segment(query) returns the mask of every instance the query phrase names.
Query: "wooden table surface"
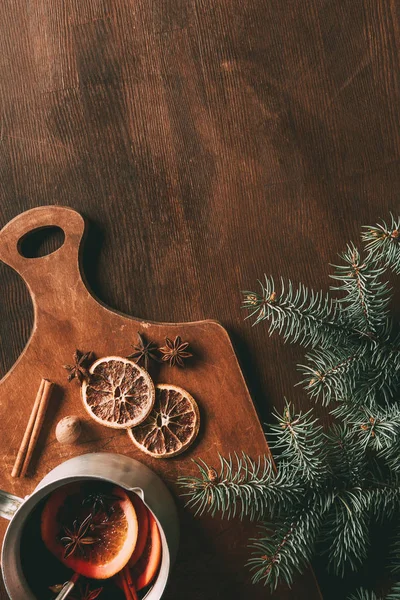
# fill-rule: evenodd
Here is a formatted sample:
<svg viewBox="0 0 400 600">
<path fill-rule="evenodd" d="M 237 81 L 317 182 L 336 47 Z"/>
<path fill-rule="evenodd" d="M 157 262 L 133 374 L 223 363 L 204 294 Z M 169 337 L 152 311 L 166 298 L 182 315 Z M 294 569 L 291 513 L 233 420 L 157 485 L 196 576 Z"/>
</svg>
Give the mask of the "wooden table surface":
<svg viewBox="0 0 400 600">
<path fill-rule="evenodd" d="M 82 212 L 91 223 L 84 264 L 89 283 L 100 299 L 120 311 L 150 320 L 177 321 L 217 318 L 232 334 L 249 386 L 263 420 L 268 420 L 272 407 L 282 408 L 284 395 L 303 408 L 309 401 L 293 384 L 298 380 L 295 365 L 302 355 L 298 348 L 283 345 L 278 337 L 269 338 L 266 328 L 243 321 L 240 289 L 252 289 L 265 272 L 327 290 L 329 267 L 349 239 L 359 240 L 359 227 L 398 212 L 400 180 L 400 80 L 399 76 L 400 4 L 390 0 L 35 0 L 4 0 L 0 15 L 0 225 L 30 207 L 48 204 L 66 204 Z M 32 308 L 27 291 L 14 271 L 0 264 L 0 366 L 4 375 L 22 350 L 32 327 Z"/>
</svg>

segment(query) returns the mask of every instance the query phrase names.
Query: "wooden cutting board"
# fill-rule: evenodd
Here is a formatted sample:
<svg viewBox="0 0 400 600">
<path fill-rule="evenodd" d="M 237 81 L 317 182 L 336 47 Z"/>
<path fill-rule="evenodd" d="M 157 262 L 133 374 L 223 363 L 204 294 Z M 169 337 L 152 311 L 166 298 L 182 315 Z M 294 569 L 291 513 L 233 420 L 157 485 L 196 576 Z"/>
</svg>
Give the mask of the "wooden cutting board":
<svg viewBox="0 0 400 600">
<path fill-rule="evenodd" d="M 178 502 L 182 527 L 181 547 L 165 598 L 201 600 L 230 598 L 258 600 L 269 595 L 262 586 L 251 586 L 244 564 L 248 556 L 246 540 L 257 532 L 253 524 L 196 518 L 185 507 L 175 480 L 179 475 L 197 473 L 191 458 L 200 457 L 212 464 L 217 464 L 219 451 L 223 456 L 241 449 L 253 457 L 270 452 L 227 332 L 218 322 L 209 320 L 189 323 L 161 323 L 147 322 L 112 311 L 92 295 L 85 284 L 81 266 L 82 239 L 85 233 L 85 222 L 81 215 L 70 208 L 47 206 L 27 211 L 9 222 L 0 233 L 0 258 L 18 272 L 28 286 L 33 301 L 35 318 L 32 334 L 20 358 L 0 383 L 0 448 L 3 466 L 0 475 L 0 488 L 22 497 L 30 493 L 48 471 L 63 461 L 76 455 L 94 451 L 123 453 L 142 461 L 159 474 L 171 489 Z M 139 331 L 156 344 L 163 345 L 166 336 L 173 338 L 178 335 L 189 342 L 195 357 L 184 369 L 157 364 L 150 372 L 156 382 L 172 383 L 187 389 L 199 403 L 202 422 L 198 439 L 188 451 L 179 457 L 166 460 L 154 460 L 134 447 L 125 432 L 105 428 L 90 420 L 81 403 L 80 390 L 76 380 L 68 384 L 64 364 L 71 362 L 75 349 L 92 350 L 97 357 L 112 355 L 128 356 Z M 27 478 L 13 480 L 10 474 L 40 381 L 44 376 L 57 384 L 38 445 Z M 49 255 L 37 258 L 25 258 L 20 252 L 21 239 L 35 229 L 57 225 L 64 231 L 65 239 L 61 247 Z M 78 445 L 62 446 L 55 440 L 55 425 L 65 415 L 79 415 L 85 422 L 84 434 Z M 285 588 L 276 593 L 275 598 L 320 598 L 312 573 L 308 572 L 291 592 Z M 6 527 L 5 522 L 0 523 L 1 540 Z M 161 293 L 156 286 L 148 294 Z"/>
</svg>

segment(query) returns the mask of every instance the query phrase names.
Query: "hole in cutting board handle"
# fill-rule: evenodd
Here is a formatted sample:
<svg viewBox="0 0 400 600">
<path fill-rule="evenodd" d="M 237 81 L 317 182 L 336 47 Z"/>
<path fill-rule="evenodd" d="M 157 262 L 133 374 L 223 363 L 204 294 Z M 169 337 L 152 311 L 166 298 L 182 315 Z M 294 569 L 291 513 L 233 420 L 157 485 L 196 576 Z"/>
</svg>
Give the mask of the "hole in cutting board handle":
<svg viewBox="0 0 400 600">
<path fill-rule="evenodd" d="M 62 246 L 65 240 L 65 233 L 59 226 L 47 226 L 35 229 L 24 235 L 18 242 L 18 251 L 21 256 L 28 259 L 46 256 L 55 252 Z"/>
</svg>

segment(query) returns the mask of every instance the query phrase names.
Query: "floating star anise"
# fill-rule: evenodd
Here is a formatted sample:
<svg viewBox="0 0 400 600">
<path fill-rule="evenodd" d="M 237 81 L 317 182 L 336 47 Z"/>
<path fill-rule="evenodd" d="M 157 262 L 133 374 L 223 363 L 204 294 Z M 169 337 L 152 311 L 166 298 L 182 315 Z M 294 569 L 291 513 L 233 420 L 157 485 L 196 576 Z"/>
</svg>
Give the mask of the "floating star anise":
<svg viewBox="0 0 400 600">
<path fill-rule="evenodd" d="M 95 515 L 100 512 L 104 512 L 108 517 L 113 511 L 113 504 L 121 499 L 120 497 L 116 495 L 99 492 L 89 493 L 83 500 L 82 502 L 82 506 L 89 505 L 90 509 L 93 515 Z"/>
<path fill-rule="evenodd" d="M 87 535 L 91 528 L 92 520 L 92 516 L 90 513 L 79 525 L 76 519 L 73 524 L 73 528 L 71 529 L 64 527 L 64 534 L 61 538 L 61 542 L 65 548 L 64 558 L 67 558 L 76 552 L 80 552 L 83 553 L 83 549 L 85 545 L 91 545 L 97 542 L 97 538 Z"/>
<path fill-rule="evenodd" d="M 148 367 L 149 360 L 153 360 L 158 361 L 157 350 L 157 345 L 152 342 L 147 342 L 143 335 L 138 332 L 138 341 L 136 345 L 131 345 L 134 350 L 135 351 L 126 358 L 132 359 L 139 364 L 143 362 L 144 367 L 147 371 Z"/>
<path fill-rule="evenodd" d="M 184 367 L 184 360 L 193 356 L 192 353 L 188 352 L 187 349 L 189 345 L 189 342 L 182 342 L 181 337 L 177 336 L 174 341 L 167 337 L 165 338 L 166 346 L 159 349 L 162 354 L 162 361 L 169 362 L 170 366 L 174 366 L 175 364 L 181 367 Z"/>
<path fill-rule="evenodd" d="M 98 588 L 94 590 L 90 590 L 90 586 L 88 582 L 84 588 L 83 585 L 81 585 L 74 589 L 73 595 L 69 595 L 70 600 L 95 600 L 100 594 L 103 590 L 103 588 Z M 58 594 L 64 589 L 69 582 L 62 584 L 58 584 L 54 585 L 49 588 L 53 593 Z"/>
<path fill-rule="evenodd" d="M 64 368 L 69 372 L 68 379 L 69 382 L 76 378 L 81 385 L 85 379 L 89 378 L 88 364 L 90 360 L 92 353 L 91 351 L 84 353 L 77 349 L 74 354 L 74 364 L 70 365 L 64 365 Z"/>
</svg>

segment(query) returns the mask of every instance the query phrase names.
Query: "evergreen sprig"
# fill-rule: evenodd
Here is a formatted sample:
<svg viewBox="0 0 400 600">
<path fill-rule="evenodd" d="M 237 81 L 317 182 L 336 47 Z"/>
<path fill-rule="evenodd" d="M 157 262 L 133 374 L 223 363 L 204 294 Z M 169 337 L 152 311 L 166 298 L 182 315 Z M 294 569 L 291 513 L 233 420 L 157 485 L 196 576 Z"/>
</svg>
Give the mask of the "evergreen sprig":
<svg viewBox="0 0 400 600">
<path fill-rule="evenodd" d="M 324 437 L 322 426 L 318 424 L 318 420 L 314 417 L 312 409 L 305 413 L 294 414 L 290 403 L 286 402 L 286 406 L 282 416 L 278 412 L 274 413 L 277 423 L 269 426 L 267 435 L 271 448 L 277 458 L 277 463 L 283 463 L 282 472 L 292 473 L 296 479 L 310 483 L 317 484 L 325 475 L 327 471 L 326 453 L 322 442 Z"/>
<path fill-rule="evenodd" d="M 369 590 L 366 590 L 363 588 L 358 589 L 355 593 L 348 597 L 348 600 L 380 600 L 373 591 Z"/>
<path fill-rule="evenodd" d="M 382 223 L 375 226 L 370 226 L 364 227 L 364 231 L 362 235 L 362 240 L 366 243 L 365 247 L 369 255 L 370 260 L 382 265 L 383 267 L 392 269 L 395 274 L 400 274 L 400 217 L 396 221 L 392 214 L 390 227 L 386 222 L 382 221 Z"/>
<path fill-rule="evenodd" d="M 304 346 L 314 346 L 338 342 L 345 334 L 337 307 L 330 297 L 322 292 L 315 292 L 308 289 L 301 283 L 295 290 L 291 281 L 285 282 L 281 278 L 280 290 L 276 287 L 273 278 L 265 276 L 264 284 L 260 281 L 261 292 L 244 292 L 243 308 L 249 310 L 249 317 L 256 316 L 254 325 L 265 320 L 269 321 L 269 331 L 271 335 L 275 330 L 283 336 L 284 340 L 293 343 L 297 342 Z"/>
<path fill-rule="evenodd" d="M 392 588 L 388 595 L 386 596 L 385 600 L 400 600 L 400 583 L 396 583 Z"/>
<path fill-rule="evenodd" d="M 301 573 L 306 567 L 312 556 L 321 521 L 321 514 L 315 511 L 309 512 L 305 509 L 300 509 L 298 513 L 272 523 L 263 525 L 264 535 L 250 541 L 250 546 L 253 550 L 253 555 L 248 562 L 249 567 L 254 573 L 252 578 L 254 583 L 262 582 L 269 585 L 273 592 L 280 581 L 284 581 L 290 585 L 297 573 Z"/>
<path fill-rule="evenodd" d="M 365 478 L 368 468 L 368 463 L 365 449 L 358 441 L 359 432 L 355 429 L 347 427 L 342 423 L 334 423 L 325 434 L 326 442 L 325 449 L 329 457 L 328 461 L 332 472 L 340 489 L 353 485 L 358 487 Z"/>
<path fill-rule="evenodd" d="M 355 487 L 351 489 L 345 489 L 337 491 L 333 508 L 328 513 L 324 525 L 322 536 L 328 547 L 326 553 L 328 560 L 328 569 L 342 577 L 347 570 L 356 571 L 366 558 L 370 543 L 370 533 L 369 494 L 361 487 Z"/>
<path fill-rule="evenodd" d="M 385 599 L 386 600 L 400 600 L 400 582 L 396 582 L 392 587 L 391 590 L 387 595 Z"/>
<path fill-rule="evenodd" d="M 362 588 L 358 589 L 355 593 L 348 597 L 348 600 L 400 600 L 400 583 L 395 583 L 392 587 L 389 593 L 384 596 L 377 596 L 373 591 Z"/>
<path fill-rule="evenodd" d="M 337 300 L 340 304 L 346 320 L 351 328 L 362 334 L 378 335 L 386 331 L 387 325 L 387 309 L 390 299 L 390 290 L 386 282 L 381 280 L 386 270 L 382 267 L 377 267 L 375 261 L 371 258 L 363 258 L 354 244 L 350 244 L 341 256 L 343 264 L 335 266 L 335 272 L 332 276 L 335 280 L 339 281 L 340 285 L 331 287 L 332 291 L 337 291 L 342 294 Z"/>
<path fill-rule="evenodd" d="M 394 537 L 390 550 L 390 569 L 394 576 L 400 576 L 400 525 L 398 522 L 397 524 Z"/>
<path fill-rule="evenodd" d="M 221 517 L 230 518 L 237 516 L 269 521 L 263 526 L 264 535 L 250 541 L 253 554 L 249 562 L 255 582 L 261 581 L 275 589 L 280 578 L 290 585 L 295 576 L 309 560 L 316 545 L 327 555 L 328 567 L 341 577 L 347 569 L 356 570 L 366 558 L 369 549 L 371 524 L 391 518 L 400 511 L 400 477 L 384 478 L 382 469 L 377 462 L 379 453 L 371 454 L 369 445 L 364 442 L 362 423 L 352 427 L 334 424 L 325 432 L 311 411 L 296 414 L 288 402 L 282 415 L 276 413 L 276 424 L 269 427 L 269 437 L 276 460 L 275 468 L 270 456 L 254 461 L 247 455 L 226 459 L 220 457 L 220 471 L 202 461 L 195 461 L 201 476 L 181 477 L 178 482 L 185 488 L 189 504 L 200 514 L 207 512 L 214 516 L 218 513 Z"/>
<path fill-rule="evenodd" d="M 194 461 L 199 471 L 200 476 L 180 477 L 178 481 L 188 491 L 184 495 L 189 496 L 188 505 L 194 508 L 197 514 L 201 515 L 206 512 L 210 512 L 213 517 L 218 512 L 222 518 L 247 517 L 251 520 L 263 518 L 266 514 L 273 516 L 278 514 L 286 507 L 290 507 L 297 494 L 302 493 L 302 485 L 288 472 L 276 472 L 271 457 L 263 457 L 256 461 L 252 461 L 244 452 L 241 457 L 229 458 L 220 457 L 219 471 L 200 460 Z"/>
<path fill-rule="evenodd" d="M 357 385 L 360 380 L 360 375 L 366 370 L 368 363 L 365 351 L 365 345 L 363 344 L 357 347 L 346 346 L 340 347 L 335 347 L 334 350 L 327 349 L 321 350 L 316 349 L 305 356 L 308 364 L 302 364 L 298 366 L 299 370 L 305 378 L 300 382 L 308 393 L 311 398 L 321 400 L 322 404 L 326 406 L 338 398 L 346 398 L 357 393 Z"/>
<path fill-rule="evenodd" d="M 392 218 L 390 226 L 385 223 L 365 228 L 362 237 L 364 249 L 349 243 L 334 271 L 335 284 L 327 294 L 310 290 L 301 284 L 296 287 L 289 281 L 276 286 L 272 277 L 265 276 L 259 292 L 245 291 L 243 305 L 256 324 L 269 321 L 269 333 L 278 332 L 285 340 L 309 348 L 304 361 L 299 367 L 303 377 L 302 383 L 310 398 L 330 407 L 333 423 L 324 428 L 311 410 L 296 412 L 287 402 L 282 414 L 275 413 L 275 422 L 267 428 L 267 436 L 273 455 L 254 460 L 246 454 L 225 458 L 221 456 L 218 470 L 200 460 L 195 461 L 200 473 L 179 479 L 190 504 L 198 514 L 208 513 L 227 518 L 235 517 L 257 519 L 262 523 L 260 536 L 249 541 L 252 552 L 249 562 L 254 582 L 266 583 L 274 590 L 281 580 L 291 585 L 297 573 L 305 569 L 316 552 L 325 556 L 327 565 L 335 574 L 342 576 L 349 570 L 357 570 L 368 558 L 371 542 L 371 532 L 377 524 L 392 523 L 393 535 L 391 550 L 392 574 L 397 578 L 400 573 L 400 397 L 400 329 L 389 313 L 392 292 L 386 280 L 388 269 L 400 275 L 400 220 Z M 358 590 L 347 600 L 400 600 L 400 582 L 384 597 L 363 589 Z"/>
</svg>

